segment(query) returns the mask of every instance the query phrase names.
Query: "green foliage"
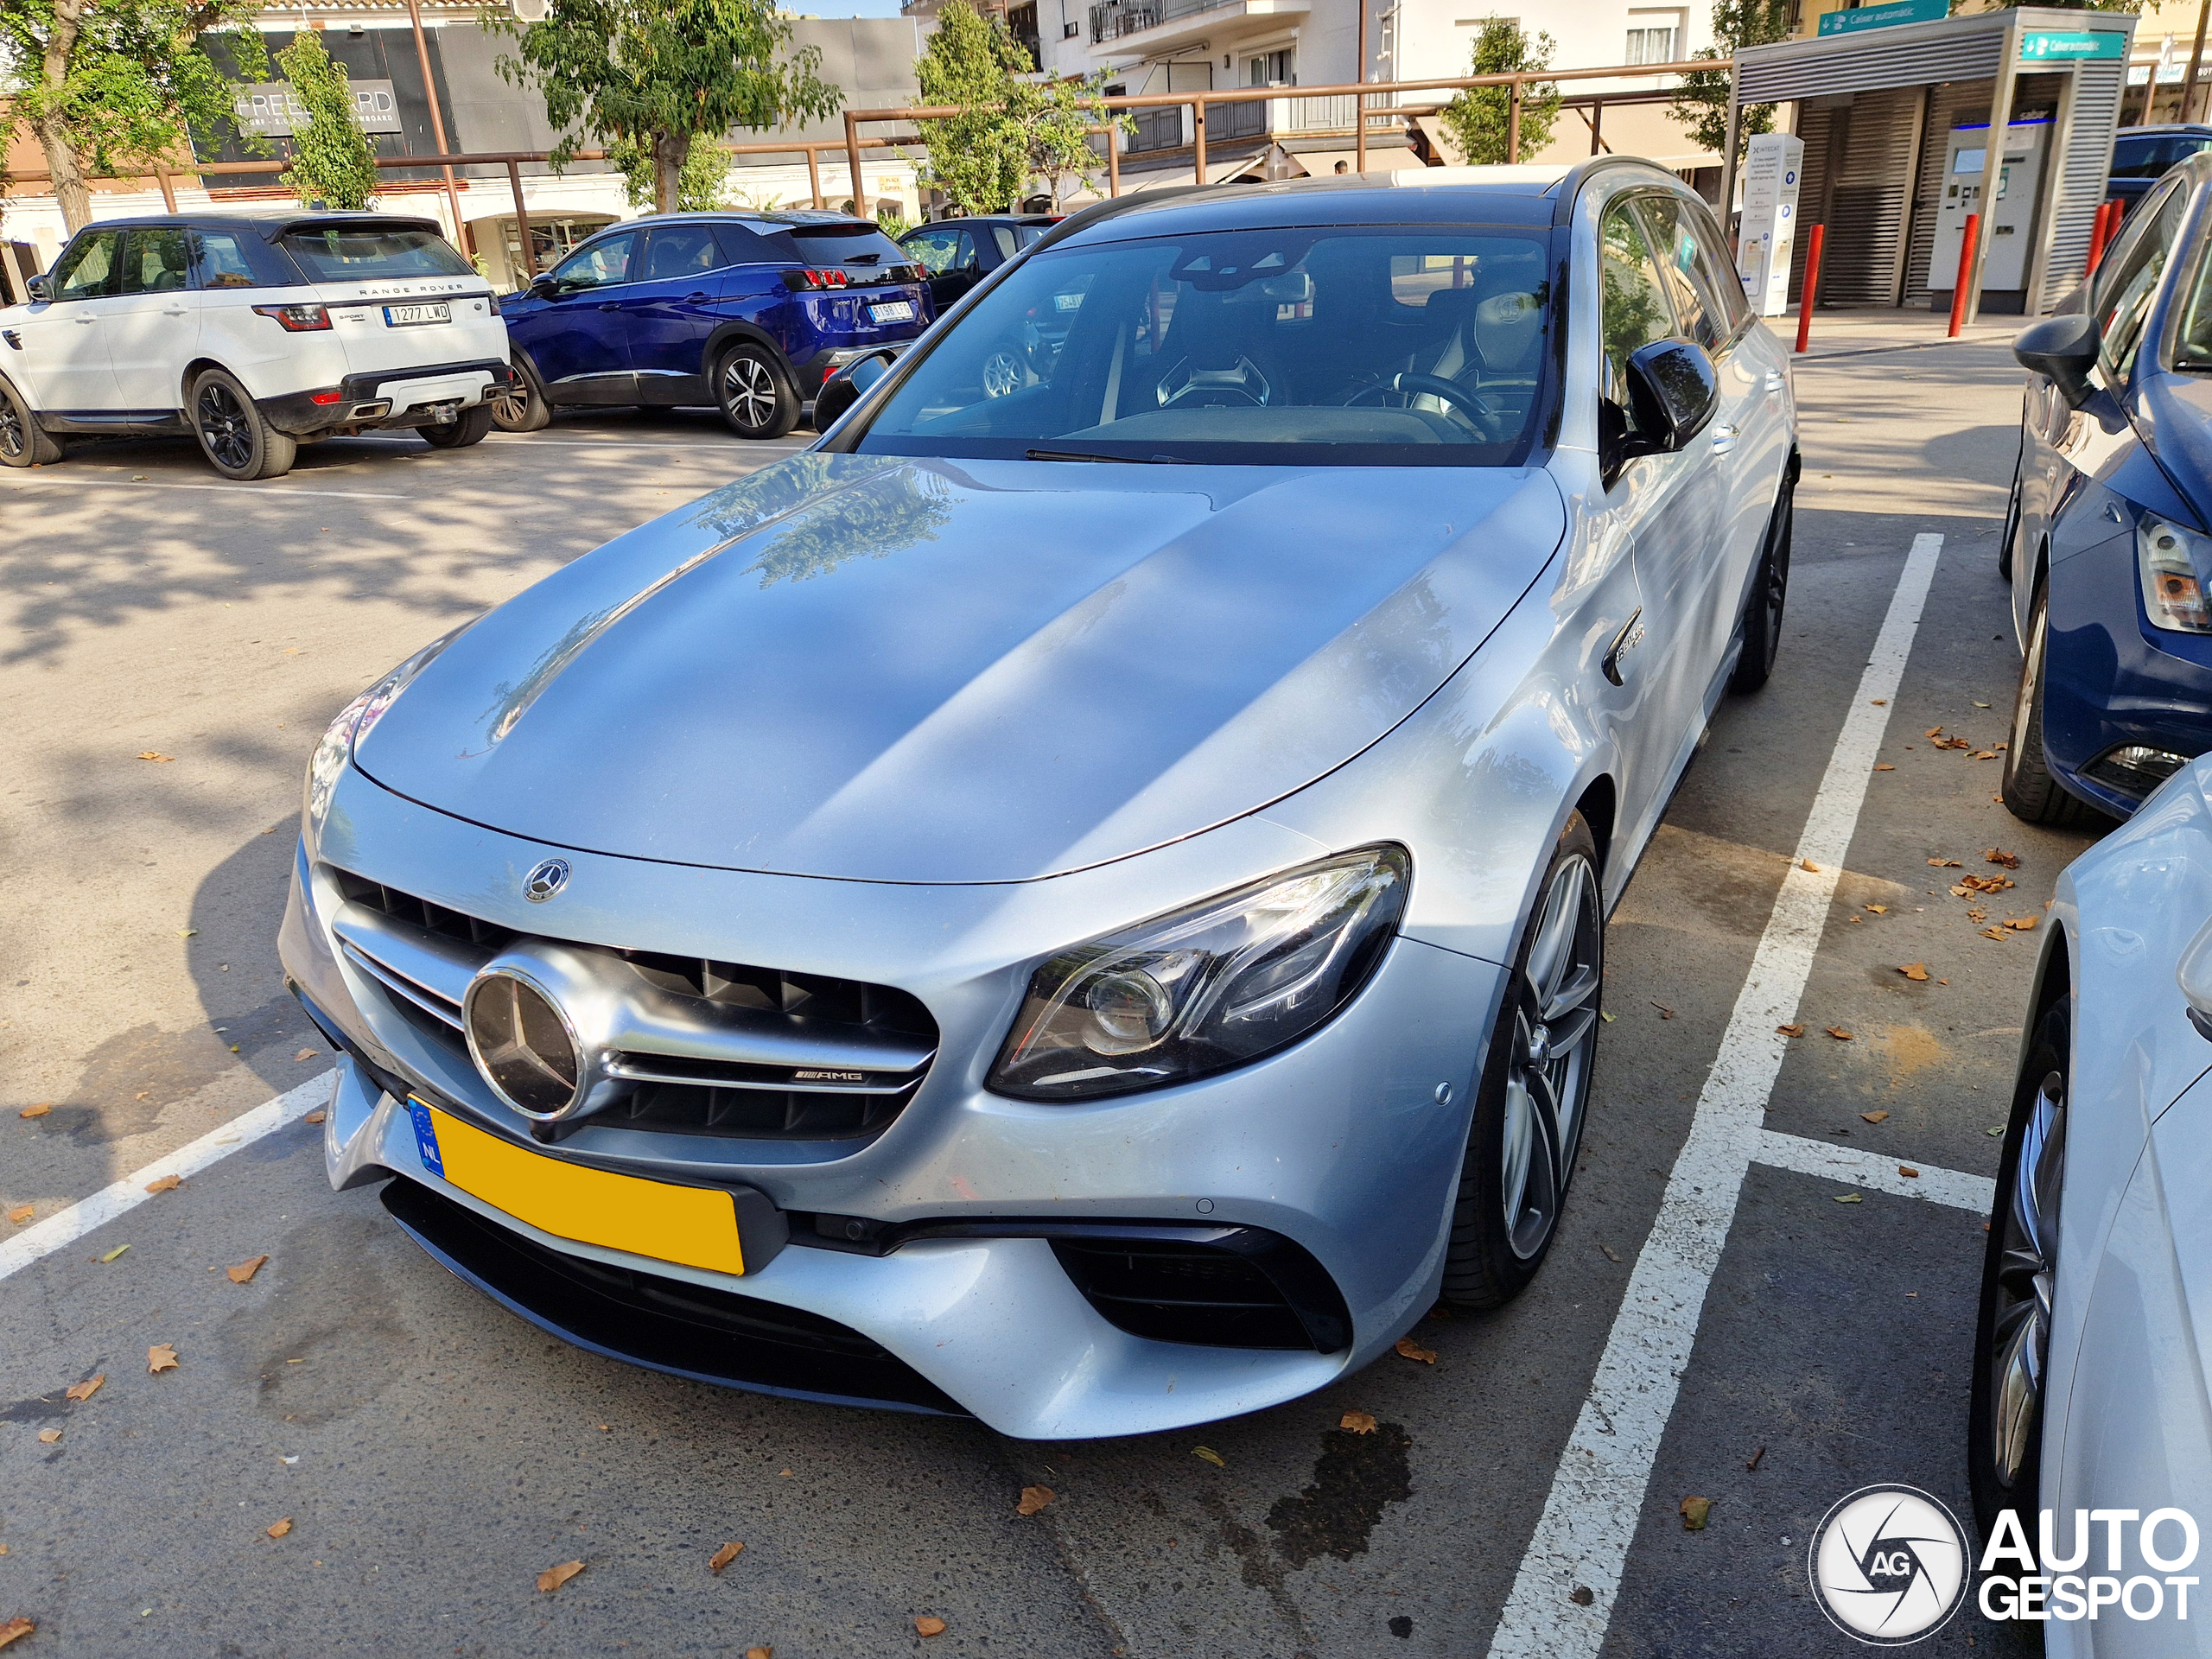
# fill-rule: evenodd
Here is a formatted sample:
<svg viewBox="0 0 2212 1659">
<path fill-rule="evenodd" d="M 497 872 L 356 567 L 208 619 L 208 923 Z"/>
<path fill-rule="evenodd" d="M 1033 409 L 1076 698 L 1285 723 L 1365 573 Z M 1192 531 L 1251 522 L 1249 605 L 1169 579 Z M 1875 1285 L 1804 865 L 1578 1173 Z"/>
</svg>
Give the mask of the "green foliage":
<svg viewBox="0 0 2212 1659">
<path fill-rule="evenodd" d="M 359 210 L 371 207 L 379 181 L 372 145 L 359 124 L 356 102 L 346 67 L 330 58 L 317 30 L 303 29 L 276 55 L 276 63 L 294 95 L 310 113 L 305 128 L 295 131 L 292 165 L 278 180 L 308 207 L 320 202 L 334 210 Z"/>
<path fill-rule="evenodd" d="M 1085 80 L 1062 79 L 1042 85 L 1025 80 L 1014 83 L 1011 105 L 1025 128 L 1029 171 L 1047 180 L 1054 211 L 1059 211 L 1064 199 L 1079 188 L 1094 188 L 1103 156 L 1090 147 L 1091 130 L 1102 126 L 1122 131 L 1135 131 L 1135 120 L 1126 116 L 1111 117 L 1097 100 L 1103 96 L 1104 73 L 1099 71 Z"/>
<path fill-rule="evenodd" d="M 877 222 L 885 235 L 895 240 L 914 227 L 914 223 L 889 206 L 880 206 L 876 214 Z"/>
<path fill-rule="evenodd" d="M 54 191 L 72 232 L 90 220 L 86 171 L 150 170 L 156 160 L 183 160 L 194 135 L 214 143 L 233 133 L 232 87 L 207 51 L 208 36 L 219 35 L 238 72 L 251 81 L 268 79 L 268 54 L 251 21 L 260 9 L 246 0 L 0 0 L 0 65 L 12 65 L 22 83 L 0 109 L 0 145 L 26 129 L 38 139 L 54 178 Z M 248 147 L 266 152 L 257 139 Z"/>
<path fill-rule="evenodd" d="M 1046 82 L 1034 79 L 1032 60 L 1001 17 L 982 18 L 967 0 L 948 0 L 916 71 L 923 105 L 961 105 L 958 116 L 917 123 L 928 153 L 916 168 L 919 181 L 943 190 L 955 207 L 968 213 L 999 212 L 1016 207 L 1034 175 L 1046 177 L 1056 205 L 1069 190 L 1092 182 L 1100 158 L 1088 144 L 1089 129 L 1110 123 L 1098 103 L 1104 76 Z"/>
<path fill-rule="evenodd" d="M 734 128 L 762 129 L 830 116 L 842 102 L 839 89 L 820 79 L 820 53 L 811 47 L 791 53 L 791 29 L 772 0 L 553 0 L 546 20 L 525 26 L 490 6 L 483 15 L 486 27 L 518 38 L 519 55 L 502 55 L 498 68 L 512 84 L 535 87 L 544 99 L 549 118 L 565 135 L 552 154 L 556 168 L 583 147 L 587 133 L 609 147 L 626 143 L 647 157 L 657 209 L 674 212 L 681 198 L 683 171 L 696 139 L 719 139 Z"/>
<path fill-rule="evenodd" d="M 1503 86 L 1465 89 L 1439 113 L 1467 165 L 1501 164 L 1509 160 L 1508 130 L 1511 117 L 1509 89 Z M 1551 68 L 1556 43 L 1546 31 L 1525 32 L 1516 20 L 1491 15 L 1484 19 L 1473 44 L 1469 74 L 1485 75 Z M 1560 107 L 1556 85 L 1532 81 L 1524 85 L 1520 112 L 1518 156 L 1523 161 L 1532 158 L 1548 145 Z"/>
<path fill-rule="evenodd" d="M 692 144 L 679 173 L 675 212 L 706 211 L 728 205 L 725 194 L 732 158 L 717 143 L 701 142 Z M 625 175 L 626 199 L 633 207 L 650 208 L 657 207 L 656 185 L 652 156 L 648 149 L 625 138 L 608 144 L 610 164 Z"/>
<path fill-rule="evenodd" d="M 1691 54 L 1697 59 L 1729 59 L 1741 48 L 1765 44 L 1788 37 L 1789 0 L 1713 0 L 1711 18 L 1715 44 Z M 1682 77 L 1670 113 L 1700 148 L 1719 154 L 1726 144 L 1730 76 L 1725 70 L 1694 71 Z M 1739 111 L 1738 137 L 1738 158 L 1748 137 L 1772 130 L 1774 105 L 1745 105 Z"/>
</svg>

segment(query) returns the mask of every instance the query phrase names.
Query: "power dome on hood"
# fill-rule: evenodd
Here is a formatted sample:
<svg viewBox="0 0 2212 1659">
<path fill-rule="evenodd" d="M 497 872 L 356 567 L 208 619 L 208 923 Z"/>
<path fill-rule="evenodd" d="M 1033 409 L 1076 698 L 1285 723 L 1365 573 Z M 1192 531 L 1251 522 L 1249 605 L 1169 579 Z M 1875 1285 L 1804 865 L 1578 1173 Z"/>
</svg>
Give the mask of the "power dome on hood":
<svg viewBox="0 0 2212 1659">
<path fill-rule="evenodd" d="M 788 458 L 601 548 L 527 590 L 466 631 L 402 695 L 360 747 L 360 769 L 393 791 L 493 829 L 580 850 L 771 873 L 925 884 L 1030 880 L 1129 855 L 1253 810 L 1328 772 L 1402 719 L 1463 663 L 1541 571 L 1565 531 L 1557 488 L 1541 471 L 1116 467 L 808 454 Z"/>
</svg>

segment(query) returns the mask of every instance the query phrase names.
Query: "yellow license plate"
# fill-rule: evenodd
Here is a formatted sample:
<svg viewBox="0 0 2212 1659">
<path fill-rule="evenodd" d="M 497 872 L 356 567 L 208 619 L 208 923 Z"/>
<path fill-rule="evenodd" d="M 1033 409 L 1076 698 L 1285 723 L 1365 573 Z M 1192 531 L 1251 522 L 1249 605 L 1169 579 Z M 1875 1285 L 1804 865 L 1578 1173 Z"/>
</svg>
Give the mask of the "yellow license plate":
<svg viewBox="0 0 2212 1659">
<path fill-rule="evenodd" d="M 734 1198 L 726 1191 L 665 1183 L 569 1163 L 524 1149 L 411 1096 L 407 1103 L 423 1163 L 430 1173 L 525 1224 L 558 1237 L 680 1264 L 736 1274 L 744 1271 Z"/>
</svg>

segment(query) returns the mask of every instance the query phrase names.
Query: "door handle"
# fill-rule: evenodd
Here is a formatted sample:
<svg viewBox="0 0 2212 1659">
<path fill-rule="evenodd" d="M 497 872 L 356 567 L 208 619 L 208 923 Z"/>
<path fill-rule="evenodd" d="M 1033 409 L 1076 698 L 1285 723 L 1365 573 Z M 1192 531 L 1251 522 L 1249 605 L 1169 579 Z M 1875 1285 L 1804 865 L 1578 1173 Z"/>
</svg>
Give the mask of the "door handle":
<svg viewBox="0 0 2212 1659">
<path fill-rule="evenodd" d="M 1739 435 L 1739 429 L 1732 425 L 1723 425 L 1714 429 L 1711 444 L 1711 452 L 1717 455 L 1728 454 L 1735 447 Z"/>
<path fill-rule="evenodd" d="M 79 326 L 91 326 L 96 323 L 99 320 L 97 316 L 89 315 L 77 316 L 74 320 Z"/>
<path fill-rule="evenodd" d="M 164 308 L 162 315 L 173 317 L 180 317 L 188 315 L 188 311 L 183 308 Z"/>
<path fill-rule="evenodd" d="M 1785 378 L 1779 369 L 1770 368 L 1765 376 L 1764 389 L 1767 393 L 1771 394 L 1782 391 L 1785 385 Z"/>
<path fill-rule="evenodd" d="M 596 308 L 605 312 L 611 312 L 619 310 L 622 308 L 619 302 L 601 302 Z"/>
<path fill-rule="evenodd" d="M 711 296 L 704 291 L 695 291 L 683 296 L 682 303 L 695 304 L 707 301 Z"/>
</svg>

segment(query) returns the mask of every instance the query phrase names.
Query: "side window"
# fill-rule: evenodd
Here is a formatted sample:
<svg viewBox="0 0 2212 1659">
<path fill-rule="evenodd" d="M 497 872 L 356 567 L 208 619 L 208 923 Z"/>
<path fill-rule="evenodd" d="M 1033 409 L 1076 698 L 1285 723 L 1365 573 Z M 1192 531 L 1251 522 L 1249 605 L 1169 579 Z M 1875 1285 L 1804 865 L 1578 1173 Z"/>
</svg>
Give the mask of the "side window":
<svg viewBox="0 0 2212 1659">
<path fill-rule="evenodd" d="M 1617 413 L 1624 429 L 1635 429 L 1624 378 L 1627 359 L 1644 346 L 1672 336 L 1675 327 L 1659 267 L 1643 227 L 1625 200 L 1610 207 L 1600 223 L 1599 245 L 1600 268 L 1600 330 L 1603 360 L 1600 395 Z"/>
<path fill-rule="evenodd" d="M 120 231 L 89 231 L 74 238 L 56 264 L 52 279 L 56 301 L 76 301 L 115 294 L 120 273 L 120 247 L 124 233 Z"/>
<path fill-rule="evenodd" d="M 202 289 L 251 289 L 259 285 L 238 234 L 229 231 L 194 230 L 190 234 L 194 256 L 193 278 L 194 285 Z"/>
<path fill-rule="evenodd" d="M 942 230 L 931 230 L 911 235 L 900 245 L 923 268 L 928 275 L 941 275 L 950 268 L 956 238 L 952 232 Z"/>
<path fill-rule="evenodd" d="M 120 291 L 125 295 L 181 291 L 188 287 L 189 262 L 187 231 L 179 226 L 132 229 L 126 233 Z"/>
<path fill-rule="evenodd" d="M 951 264 L 952 269 L 963 271 L 976 271 L 980 270 L 980 254 L 972 230 L 962 229 L 958 232 Z"/>
<path fill-rule="evenodd" d="M 2171 187 L 2145 221 L 2144 233 L 2126 252 L 2109 286 L 2101 286 L 2096 299 L 2096 315 L 2100 328 L 2100 360 L 2107 376 L 2120 380 L 2130 377 L 2147 315 L 2176 244 L 2188 207 L 2187 192 Z"/>
<path fill-rule="evenodd" d="M 658 226 L 649 233 L 642 276 L 645 281 L 677 280 L 717 269 L 721 263 L 711 226 L 705 224 Z"/>
<path fill-rule="evenodd" d="M 632 280 L 630 267 L 637 237 L 633 233 L 615 236 L 591 244 L 561 264 L 553 273 L 556 281 L 563 289 L 582 289 L 619 283 Z"/>
<path fill-rule="evenodd" d="M 1004 226 L 994 226 L 990 231 L 1001 261 L 1011 258 L 1017 251 L 1017 241 L 1014 228 Z"/>
<path fill-rule="evenodd" d="M 760 238 L 755 232 L 741 225 L 728 221 L 716 223 L 714 229 L 721 264 L 727 265 L 751 263 L 765 257 Z"/>
<path fill-rule="evenodd" d="M 1728 332 L 1726 315 L 1696 274 L 1697 250 L 1679 199 L 1654 194 L 1642 199 L 1636 204 L 1676 314 L 1681 334 L 1711 352 L 1716 351 Z"/>
</svg>

